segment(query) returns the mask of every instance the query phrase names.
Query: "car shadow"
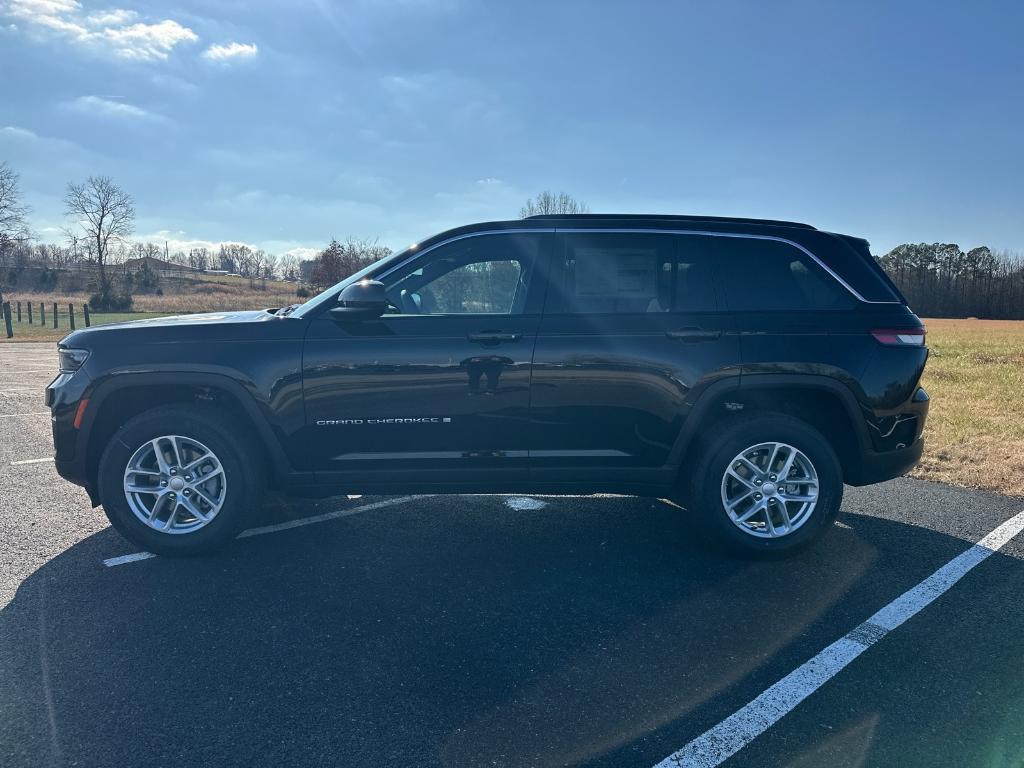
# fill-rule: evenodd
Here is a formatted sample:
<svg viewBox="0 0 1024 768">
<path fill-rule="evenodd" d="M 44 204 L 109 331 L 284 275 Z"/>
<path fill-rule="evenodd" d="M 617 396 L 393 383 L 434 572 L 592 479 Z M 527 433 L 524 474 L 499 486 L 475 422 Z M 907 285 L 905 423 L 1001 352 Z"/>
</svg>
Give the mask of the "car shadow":
<svg viewBox="0 0 1024 768">
<path fill-rule="evenodd" d="M 196 559 L 154 559 L 106 569 L 101 559 L 133 550 L 108 529 L 80 542 L 27 577 L 0 615 L 0 752 L 6 765 L 388 765 L 401 763 L 431 766 L 611 764 L 649 765 L 697 734 L 693 724 L 748 699 L 966 548 L 965 539 L 878 517 L 848 513 L 821 543 L 788 561 L 764 562 L 728 559 L 708 551 L 689 536 L 684 512 L 661 502 L 635 498 L 548 499 L 541 509 L 509 509 L 500 497 L 428 497 L 317 525 L 237 541 L 219 556 Z M 291 506 L 274 514 L 293 516 L 309 509 Z"/>
</svg>

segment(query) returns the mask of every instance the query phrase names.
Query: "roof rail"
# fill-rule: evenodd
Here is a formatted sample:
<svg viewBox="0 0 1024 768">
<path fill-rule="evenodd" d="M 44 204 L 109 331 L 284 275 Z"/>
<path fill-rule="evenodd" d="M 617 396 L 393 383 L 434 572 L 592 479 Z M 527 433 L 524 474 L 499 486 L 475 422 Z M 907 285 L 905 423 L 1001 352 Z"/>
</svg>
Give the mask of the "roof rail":
<svg viewBox="0 0 1024 768">
<path fill-rule="evenodd" d="M 782 220 L 693 215 L 647 214 L 537 214 L 526 218 L 533 219 L 581 220 L 649 220 L 706 222 L 744 224 L 754 224 L 780 226 L 815 230 L 816 228 L 809 224 Z"/>
</svg>

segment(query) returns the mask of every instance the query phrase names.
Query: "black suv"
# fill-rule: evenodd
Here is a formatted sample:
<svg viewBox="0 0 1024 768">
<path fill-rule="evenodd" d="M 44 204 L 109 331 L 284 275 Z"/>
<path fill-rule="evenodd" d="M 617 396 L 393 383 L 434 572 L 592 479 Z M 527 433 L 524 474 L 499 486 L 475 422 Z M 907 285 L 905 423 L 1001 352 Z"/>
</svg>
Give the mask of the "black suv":
<svg viewBox="0 0 1024 768">
<path fill-rule="evenodd" d="M 792 222 L 688 216 L 567 215 L 478 224 L 447 231 L 374 264 L 301 305 L 273 310 L 204 314 L 115 324 L 72 332 L 59 344 L 60 374 L 47 389 L 59 474 L 84 487 L 121 533 L 149 551 L 170 555 L 210 551 L 252 523 L 266 487 L 308 497 L 344 493 L 626 493 L 677 499 L 695 523 L 734 549 L 762 554 L 794 551 L 833 525 L 845 484 L 862 485 L 898 476 L 919 461 L 928 397 L 918 384 L 927 358 L 923 326 L 859 239 Z"/>
</svg>

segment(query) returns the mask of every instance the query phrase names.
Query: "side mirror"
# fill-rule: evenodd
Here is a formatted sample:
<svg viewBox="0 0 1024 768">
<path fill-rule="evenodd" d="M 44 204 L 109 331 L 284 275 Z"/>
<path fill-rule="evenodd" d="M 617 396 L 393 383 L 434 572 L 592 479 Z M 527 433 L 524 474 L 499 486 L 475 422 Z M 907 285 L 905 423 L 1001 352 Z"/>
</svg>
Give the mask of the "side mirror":
<svg viewBox="0 0 1024 768">
<path fill-rule="evenodd" d="M 339 294 L 336 307 L 331 310 L 331 314 L 339 319 L 350 320 L 358 320 L 378 318 L 386 311 L 388 303 L 383 282 L 365 279 L 348 286 Z"/>
</svg>

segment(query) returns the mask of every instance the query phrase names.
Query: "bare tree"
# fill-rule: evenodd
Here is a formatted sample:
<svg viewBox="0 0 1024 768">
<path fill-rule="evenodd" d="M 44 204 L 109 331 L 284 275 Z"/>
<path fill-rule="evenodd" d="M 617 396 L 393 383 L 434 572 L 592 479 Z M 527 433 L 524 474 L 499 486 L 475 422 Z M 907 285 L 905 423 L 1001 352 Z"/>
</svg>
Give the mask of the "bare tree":
<svg viewBox="0 0 1024 768">
<path fill-rule="evenodd" d="M 105 268 L 107 264 L 111 245 L 122 241 L 133 232 L 135 211 L 132 197 L 106 176 L 90 176 L 83 184 L 68 183 L 65 199 L 66 215 L 77 223 L 84 236 L 94 247 L 94 252 L 99 271 L 101 293 L 109 289 Z"/>
<path fill-rule="evenodd" d="M 333 239 L 328 246 L 315 257 L 310 282 L 317 287 L 325 287 L 335 283 L 362 269 L 372 263 L 390 254 L 390 250 L 376 241 L 350 237 L 343 243 Z"/>
<path fill-rule="evenodd" d="M 203 247 L 195 249 L 190 249 L 188 256 L 188 263 L 194 270 L 205 271 L 210 268 L 211 257 L 207 248 Z"/>
<path fill-rule="evenodd" d="M 265 258 L 264 271 L 264 277 L 267 279 L 274 279 L 278 273 L 279 263 L 279 257 L 269 254 L 267 254 Z"/>
<path fill-rule="evenodd" d="M 284 254 L 280 257 L 279 264 L 279 272 L 283 280 L 292 281 L 298 280 L 299 275 L 298 266 L 299 260 L 297 256 L 293 254 Z"/>
<path fill-rule="evenodd" d="M 590 212 L 589 205 L 577 200 L 567 193 L 563 192 L 556 194 L 546 190 L 540 193 L 534 198 L 527 201 L 520 211 L 520 218 L 541 215 L 564 214 L 581 214 Z"/>
<path fill-rule="evenodd" d="M 0 162 L 0 247 L 15 240 L 23 240 L 28 238 L 28 229 L 26 218 L 30 209 L 20 201 L 19 176 L 6 162 Z"/>
</svg>

